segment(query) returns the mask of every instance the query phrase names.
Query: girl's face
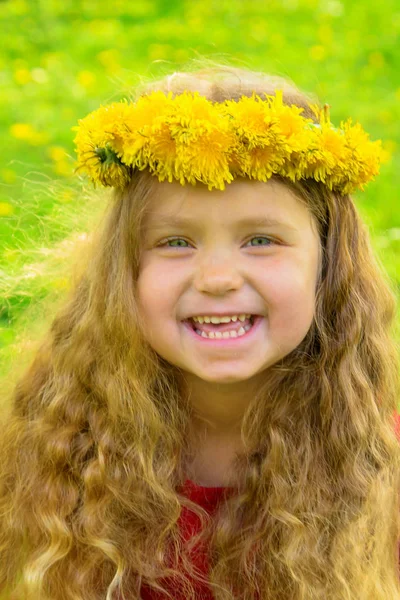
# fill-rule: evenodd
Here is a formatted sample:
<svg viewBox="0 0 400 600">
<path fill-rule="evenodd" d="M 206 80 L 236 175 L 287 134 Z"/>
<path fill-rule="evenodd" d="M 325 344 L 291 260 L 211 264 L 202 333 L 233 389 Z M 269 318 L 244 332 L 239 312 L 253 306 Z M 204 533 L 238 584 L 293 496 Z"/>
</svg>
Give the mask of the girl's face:
<svg viewBox="0 0 400 600">
<path fill-rule="evenodd" d="M 144 240 L 137 284 L 139 308 L 148 342 L 158 354 L 184 371 L 189 378 L 221 384 L 244 382 L 256 376 L 294 350 L 306 336 L 312 322 L 315 306 L 315 295 L 320 256 L 320 243 L 315 220 L 307 209 L 284 184 L 271 180 L 267 182 L 236 180 L 223 190 L 209 190 L 203 185 L 192 186 L 166 182 L 159 183 L 144 222 Z M 222 313 L 262 315 L 259 325 L 242 339 L 236 338 L 227 343 L 205 340 L 190 330 L 184 322 L 189 317 Z M 274 220 L 278 223 L 256 223 L 263 219 Z"/>
</svg>

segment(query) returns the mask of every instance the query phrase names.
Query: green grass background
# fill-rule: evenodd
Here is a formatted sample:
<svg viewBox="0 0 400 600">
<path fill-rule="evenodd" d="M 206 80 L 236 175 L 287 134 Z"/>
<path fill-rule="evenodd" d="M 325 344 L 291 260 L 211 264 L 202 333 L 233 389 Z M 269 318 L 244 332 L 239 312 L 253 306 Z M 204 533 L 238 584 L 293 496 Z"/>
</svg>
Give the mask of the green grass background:
<svg viewBox="0 0 400 600">
<path fill-rule="evenodd" d="M 397 297 L 400 293 L 400 168 L 400 43 L 400 7 L 397 0 L 353 2 L 349 0 L 246 0 L 118 0 L 110 3 L 103 0 L 17 0 L 0 2 L 0 21 L 3 51 L 0 55 L 0 126 L 1 136 L 0 185 L 0 359 L 0 377 L 10 389 L 33 355 L 40 340 L 70 288 L 71 272 L 85 246 L 86 232 L 99 221 L 107 204 L 107 192 L 93 192 L 87 181 L 74 175 L 73 125 L 99 106 L 125 97 L 140 80 L 178 71 L 188 59 L 205 57 L 287 77 L 305 91 L 316 93 L 322 102 L 330 104 L 333 124 L 352 116 L 374 139 L 380 139 L 391 157 L 375 180 L 353 197 L 368 226 L 378 260 L 387 273 Z M 400 339 L 399 317 L 393 330 L 396 340 Z"/>
</svg>

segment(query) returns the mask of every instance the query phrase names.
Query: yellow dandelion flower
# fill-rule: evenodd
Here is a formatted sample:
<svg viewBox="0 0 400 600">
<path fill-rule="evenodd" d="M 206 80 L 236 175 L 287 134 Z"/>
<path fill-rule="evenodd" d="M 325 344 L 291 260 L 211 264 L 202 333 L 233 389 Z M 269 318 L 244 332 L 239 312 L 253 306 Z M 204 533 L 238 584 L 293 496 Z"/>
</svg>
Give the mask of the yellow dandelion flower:
<svg viewBox="0 0 400 600">
<path fill-rule="evenodd" d="M 318 151 L 315 156 L 317 160 L 311 159 L 307 173 L 308 176 L 315 177 L 317 181 L 329 182 L 334 177 L 335 171 L 344 169 L 348 163 L 348 153 L 343 135 L 324 125 L 318 138 Z"/>
<path fill-rule="evenodd" d="M 91 113 L 86 117 L 79 121 L 79 126 L 72 129 L 78 132 L 74 140 L 76 147 L 78 166 L 76 170 L 84 170 L 95 181 L 99 181 L 105 185 L 114 185 L 110 183 L 103 183 L 103 181 L 110 181 L 105 172 L 108 166 L 117 162 L 115 152 L 113 148 L 119 138 L 119 132 L 123 125 L 125 117 L 129 108 L 125 102 L 111 104 L 111 105 L 101 108 Z M 125 173 L 125 169 L 113 169 L 113 174 L 121 171 Z M 121 176 L 119 176 L 117 181 L 121 181 Z"/>
<path fill-rule="evenodd" d="M 172 138 L 179 143 L 189 143 L 194 142 L 203 136 L 218 129 L 223 133 L 228 131 L 229 125 L 223 117 L 219 113 L 215 106 L 211 103 L 206 98 L 199 96 L 198 92 L 193 93 L 189 92 L 185 92 L 178 98 L 174 99 L 173 108 L 167 120 Z"/>
<path fill-rule="evenodd" d="M 253 97 L 243 97 L 238 101 L 228 100 L 224 102 L 223 107 L 225 109 L 227 117 L 231 120 L 231 125 L 241 142 L 247 144 L 250 149 L 256 147 L 268 145 L 271 139 L 275 139 L 276 131 L 271 132 L 272 126 L 277 123 L 271 117 L 270 113 L 262 102 L 259 96 L 253 95 Z"/>
<path fill-rule="evenodd" d="M 287 141 L 289 147 L 294 151 L 299 151 L 308 145 L 309 137 L 308 132 L 305 127 L 306 123 L 312 120 L 305 119 L 299 115 L 293 114 L 293 112 L 289 110 L 283 110 L 279 116 L 279 123 L 277 126 L 281 134 Z"/>
<path fill-rule="evenodd" d="M 148 166 L 151 172 L 155 173 L 159 176 L 159 180 L 163 182 L 166 178 L 170 183 L 176 178 L 175 163 L 177 155 L 176 148 L 176 142 L 171 136 L 168 124 L 163 123 L 158 126 L 154 126 L 152 130 L 151 135 L 148 140 L 148 145 L 142 152 L 138 153 L 134 164 L 141 170 Z"/>
<path fill-rule="evenodd" d="M 83 119 L 79 120 L 79 126 L 72 129 L 78 131 L 74 141 L 78 149 L 78 154 L 81 149 L 81 145 L 85 144 L 89 138 L 91 143 L 97 147 L 104 147 L 108 143 L 113 142 L 119 131 L 119 129 L 124 121 L 128 110 L 128 105 L 123 102 L 118 103 L 114 103 L 108 106 L 102 106 L 88 115 Z"/>
<path fill-rule="evenodd" d="M 239 175 L 264 182 L 268 181 L 274 172 L 278 172 L 279 168 L 284 162 L 283 158 L 281 164 L 277 164 L 275 150 L 271 145 L 263 148 L 259 147 L 253 148 L 248 151 L 247 155 L 243 161 L 239 170 Z"/>
<path fill-rule="evenodd" d="M 131 177 L 131 169 L 127 168 L 124 164 L 112 163 L 108 165 L 104 163 L 100 167 L 99 179 L 100 183 L 104 186 L 110 186 L 114 187 L 121 188 L 125 187 L 129 182 Z"/>
<path fill-rule="evenodd" d="M 196 180 L 208 185 L 209 191 L 214 187 L 221 190 L 225 189 L 225 182 L 229 183 L 234 180 L 229 168 L 229 149 L 235 142 L 235 137 L 233 133 L 226 129 L 224 130 L 218 127 L 214 127 L 204 131 L 201 135 L 198 130 L 196 140 L 189 141 L 181 139 L 177 146 L 177 170 L 181 179 L 193 184 Z"/>
<path fill-rule="evenodd" d="M 178 98 L 178 96 L 173 99 L 173 106 L 175 110 L 175 116 L 190 121 L 196 121 L 198 120 L 208 122 L 215 125 L 219 122 L 221 117 L 215 104 L 208 100 L 197 92 L 184 91 Z"/>
<path fill-rule="evenodd" d="M 130 104 L 123 123 L 118 132 L 120 137 L 113 142 L 113 146 L 119 156 L 125 164 L 129 165 L 140 164 L 146 154 L 146 148 L 153 130 L 153 126 L 158 122 L 162 122 L 168 117 L 172 104 L 171 93 L 166 96 L 161 92 L 157 91 L 145 96 L 140 97 L 135 104 Z"/>
<path fill-rule="evenodd" d="M 286 174 L 291 180 L 312 178 L 325 183 L 327 179 L 331 174 L 337 160 L 342 160 L 346 154 L 343 141 L 339 133 L 332 130 L 330 126 L 311 123 L 308 129 L 308 144 L 298 152 L 293 153 L 288 163 L 284 166 L 282 174 Z"/>
<path fill-rule="evenodd" d="M 307 165 L 306 159 L 304 154 L 294 152 L 291 156 L 289 160 L 285 161 L 284 165 L 279 169 L 278 173 L 284 177 L 288 178 L 294 182 L 303 179 L 305 176 L 305 172 Z"/>
<path fill-rule="evenodd" d="M 164 127 L 153 128 L 152 140 L 149 146 L 151 170 L 157 173 L 162 180 L 178 179 L 183 185 L 187 182 L 194 184 L 196 180 L 215 187 L 223 190 L 224 180 L 230 182 L 233 178 L 229 171 L 227 158 L 230 146 L 235 143 L 235 136 L 228 123 L 209 101 L 195 93 L 186 92 L 179 98 L 179 102 L 174 99 L 174 105 L 165 121 Z"/>
<path fill-rule="evenodd" d="M 380 165 L 385 151 L 382 147 L 382 140 L 377 140 L 377 141 L 369 143 L 359 149 L 359 157 L 363 165 L 363 169 L 361 175 L 362 183 L 365 183 L 380 173 Z"/>
<path fill-rule="evenodd" d="M 309 108 L 310 108 L 315 116 L 315 117 L 319 124 L 321 121 L 321 114 L 323 111 L 323 110 L 318 104 L 308 103 Z"/>
<path fill-rule="evenodd" d="M 258 96 L 254 95 L 250 98 L 242 98 L 236 103 L 229 101 L 225 103 L 229 114 L 232 119 L 231 123 L 238 136 L 239 146 L 233 157 L 233 170 L 241 175 L 266 181 L 271 177 L 272 173 L 280 173 L 285 163 L 289 161 L 292 152 L 299 151 L 307 146 L 309 135 L 305 125 L 312 120 L 301 117 L 302 108 L 284 106 L 282 99 L 282 91 L 278 90 L 275 97 L 266 95 L 268 102 L 262 101 Z"/>
<path fill-rule="evenodd" d="M 266 95 L 269 106 L 266 110 L 268 110 L 271 117 L 275 123 L 274 129 L 279 132 L 281 137 L 280 141 L 281 145 L 285 145 L 289 152 L 298 152 L 305 149 L 308 145 L 309 141 L 309 125 L 313 124 L 313 120 L 302 116 L 303 108 L 292 104 L 290 106 L 283 104 L 283 90 L 276 90 L 276 96 L 270 96 Z"/>
<path fill-rule="evenodd" d="M 326 183 L 331 175 L 332 171 L 332 166 L 329 162 L 329 155 L 323 152 L 316 150 L 309 152 L 306 156 L 306 162 L 303 167 L 302 172 L 303 170 L 302 177 L 305 178 L 310 178 Z"/>
<path fill-rule="evenodd" d="M 328 154 L 333 166 L 334 162 L 341 162 L 347 157 L 345 138 L 342 134 L 337 131 L 330 128 L 323 127 L 321 131 L 319 138 L 319 147 L 321 151 Z"/>
<path fill-rule="evenodd" d="M 297 140 L 298 142 L 297 147 L 284 162 L 279 171 L 282 176 L 287 177 L 293 181 L 304 179 L 308 177 L 308 170 L 311 164 L 322 165 L 324 161 L 323 156 L 319 149 L 318 139 L 320 134 L 319 130 L 319 126 L 314 123 L 307 123 L 303 126 L 305 127 L 304 139 L 301 139 L 301 132 Z"/>
<path fill-rule="evenodd" d="M 350 193 L 359 186 L 362 191 L 364 188 L 364 184 L 371 180 L 379 173 L 382 152 L 381 139 L 375 142 L 369 141 L 369 136 L 361 127 L 358 122 L 352 127 L 352 119 L 348 119 L 345 123 L 341 122 L 341 129 L 343 130 L 347 153 L 345 163 L 340 169 L 340 165 L 335 166 L 332 177 L 332 185 L 345 190 L 352 190 L 345 193 Z"/>
<path fill-rule="evenodd" d="M 186 91 L 173 97 L 171 93 L 156 91 L 140 97 L 135 103 L 120 102 L 98 109 L 79 122 L 75 140 L 78 159 L 77 171 L 83 170 L 96 182 L 106 185 L 121 187 L 127 184 L 134 170 L 147 168 L 161 180 L 178 181 L 182 184 L 199 182 L 221 190 L 238 175 L 266 182 L 275 172 L 294 180 L 312 178 L 341 193 L 361 187 L 378 173 L 385 154 L 380 141 L 372 142 L 359 125 L 351 126 L 351 119 L 336 130 L 330 123 L 329 105 L 308 104 L 319 123 L 302 116 L 303 108 L 283 103 L 283 90 L 276 90 L 275 95 L 264 94 L 265 100 L 254 94 L 250 97 L 242 96 L 238 101 L 228 100 L 222 103 L 209 101 L 197 92 Z M 16 124 L 11 133 L 17 137 L 30 137 L 33 133 L 23 124 Z"/>
<path fill-rule="evenodd" d="M 79 164 L 75 171 L 84 170 L 94 183 L 98 182 L 105 186 L 124 187 L 128 182 L 131 175 L 131 169 L 122 163 L 115 153 L 107 144 L 105 148 L 94 148 L 92 154 L 86 158 L 85 162 Z"/>
</svg>

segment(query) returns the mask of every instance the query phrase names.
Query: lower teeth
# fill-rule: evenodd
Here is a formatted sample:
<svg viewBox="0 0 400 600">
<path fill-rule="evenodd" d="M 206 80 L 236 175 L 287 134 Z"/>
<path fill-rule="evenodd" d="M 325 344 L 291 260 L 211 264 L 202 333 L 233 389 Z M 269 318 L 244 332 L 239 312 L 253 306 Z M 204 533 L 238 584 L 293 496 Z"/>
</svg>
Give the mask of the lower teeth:
<svg viewBox="0 0 400 600">
<path fill-rule="evenodd" d="M 208 335 L 205 331 L 195 330 L 195 331 L 199 336 L 210 339 L 224 339 L 240 337 L 244 335 L 252 328 L 253 324 L 249 324 L 242 327 L 238 331 L 224 332 L 223 333 L 218 331 L 214 332 L 209 332 Z"/>
</svg>

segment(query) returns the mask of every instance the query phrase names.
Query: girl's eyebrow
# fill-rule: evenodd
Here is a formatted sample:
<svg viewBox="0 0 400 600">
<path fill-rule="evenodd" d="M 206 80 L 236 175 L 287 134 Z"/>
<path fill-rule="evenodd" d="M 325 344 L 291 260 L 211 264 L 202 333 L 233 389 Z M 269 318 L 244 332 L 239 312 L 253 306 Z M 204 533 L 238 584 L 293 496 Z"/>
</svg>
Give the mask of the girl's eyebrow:
<svg viewBox="0 0 400 600">
<path fill-rule="evenodd" d="M 192 217 L 188 218 L 176 215 L 158 215 L 154 221 L 148 225 L 148 229 L 155 230 L 170 226 L 182 228 L 189 227 L 199 227 L 199 222 Z M 261 226 L 259 225 L 268 226 L 278 226 L 292 230 L 297 232 L 297 229 L 294 225 L 282 220 L 270 217 L 257 218 L 253 217 L 250 217 L 242 219 L 235 222 L 226 222 L 226 226 L 234 226 L 244 228 L 244 227 Z"/>
</svg>

